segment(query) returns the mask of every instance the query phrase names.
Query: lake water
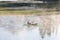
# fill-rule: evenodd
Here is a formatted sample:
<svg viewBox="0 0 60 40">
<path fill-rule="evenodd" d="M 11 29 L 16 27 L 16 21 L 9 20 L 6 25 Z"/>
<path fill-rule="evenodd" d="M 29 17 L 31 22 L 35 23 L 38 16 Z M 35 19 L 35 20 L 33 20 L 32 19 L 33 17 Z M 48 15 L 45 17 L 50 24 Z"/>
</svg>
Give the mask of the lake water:
<svg viewBox="0 0 60 40">
<path fill-rule="evenodd" d="M 47 33 L 43 39 L 42 39 L 40 34 L 39 31 L 39 26 L 40 21 L 39 16 L 31 16 L 17 15 L 12 16 L 14 15 L 4 15 L 6 16 L 2 15 L 0 17 L 0 40 L 60 40 L 60 30 L 59 32 L 60 28 L 60 25 L 58 25 L 57 36 L 56 33 L 52 33 L 51 36 L 48 36 Z M 37 23 L 38 25 L 36 26 L 32 26 L 31 24 L 31 27 L 27 27 L 27 25 L 26 21 L 30 21 L 28 20 L 32 20 L 29 22 L 33 23 Z"/>
</svg>

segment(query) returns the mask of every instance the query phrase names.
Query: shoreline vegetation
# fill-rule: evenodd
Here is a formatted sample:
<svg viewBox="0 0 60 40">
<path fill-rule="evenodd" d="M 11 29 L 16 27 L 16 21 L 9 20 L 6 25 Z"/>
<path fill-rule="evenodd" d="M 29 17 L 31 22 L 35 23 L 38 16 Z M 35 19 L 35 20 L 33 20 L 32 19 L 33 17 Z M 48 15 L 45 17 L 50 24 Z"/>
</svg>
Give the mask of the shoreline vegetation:
<svg viewBox="0 0 60 40">
<path fill-rule="evenodd" d="M 37 16 L 44 15 L 51 15 L 60 14 L 59 10 L 58 11 L 59 7 L 58 9 L 58 5 L 55 4 L 55 1 L 53 4 L 53 1 L 50 5 L 50 3 L 40 3 L 42 4 L 38 3 L 22 3 L 18 2 L 20 3 L 13 2 L 9 2 L 11 3 L 7 2 L 3 1 L 4 2 L 0 2 L 0 15 L 39 15 Z M 4 4 L 5 3 L 7 4 Z M 51 6 L 51 4 L 52 4 L 52 5 Z"/>
<path fill-rule="evenodd" d="M 60 14 L 60 12 L 56 11 L 51 11 L 45 10 L 47 11 L 43 10 L 45 11 L 35 10 L 3 10 L 5 11 L 1 10 L 0 13 L 0 15 L 34 15 L 38 16 L 43 15 L 53 15 Z"/>
</svg>

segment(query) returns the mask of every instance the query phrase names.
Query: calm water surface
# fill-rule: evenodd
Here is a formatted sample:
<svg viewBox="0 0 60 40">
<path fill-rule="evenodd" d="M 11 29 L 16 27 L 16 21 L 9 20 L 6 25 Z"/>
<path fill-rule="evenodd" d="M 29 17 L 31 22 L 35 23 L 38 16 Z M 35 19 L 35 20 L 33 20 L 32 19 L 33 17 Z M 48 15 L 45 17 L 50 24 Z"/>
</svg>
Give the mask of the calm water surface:
<svg viewBox="0 0 60 40">
<path fill-rule="evenodd" d="M 35 26 L 27 27 L 27 25 L 25 25 L 26 21 L 27 20 L 28 22 L 28 19 L 25 18 L 27 17 L 23 16 L 13 16 L 9 15 L 11 16 L 0 16 L 0 40 L 60 40 L 59 36 L 60 38 L 60 31 L 58 31 L 57 35 L 56 35 L 52 33 L 51 36 L 45 35 L 46 36 L 42 39 L 40 34 L 39 31 L 39 25 L 34 27 Z M 34 19 L 35 23 L 37 22 L 38 23 L 40 23 L 39 18 L 37 16 L 33 16 L 28 18 L 31 20 L 32 22 Z M 60 30 L 60 26 L 57 27 L 59 27 L 58 30 Z"/>
</svg>

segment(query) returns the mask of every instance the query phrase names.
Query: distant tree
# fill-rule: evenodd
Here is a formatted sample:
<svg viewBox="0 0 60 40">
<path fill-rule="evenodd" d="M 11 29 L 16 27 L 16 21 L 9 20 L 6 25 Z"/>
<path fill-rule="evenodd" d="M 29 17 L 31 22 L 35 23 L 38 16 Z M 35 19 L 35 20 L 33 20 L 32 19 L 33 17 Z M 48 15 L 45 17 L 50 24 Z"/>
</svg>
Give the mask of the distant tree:
<svg viewBox="0 0 60 40">
<path fill-rule="evenodd" d="M 60 0 L 58 0 L 57 9 L 57 11 L 60 11 Z"/>
</svg>

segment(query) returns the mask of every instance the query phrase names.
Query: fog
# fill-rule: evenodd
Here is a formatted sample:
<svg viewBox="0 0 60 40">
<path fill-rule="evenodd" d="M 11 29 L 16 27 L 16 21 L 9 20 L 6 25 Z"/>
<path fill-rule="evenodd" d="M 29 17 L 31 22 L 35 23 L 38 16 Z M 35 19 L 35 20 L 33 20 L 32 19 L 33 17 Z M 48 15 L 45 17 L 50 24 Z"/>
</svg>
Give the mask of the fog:
<svg viewBox="0 0 60 40">
<path fill-rule="evenodd" d="M 60 30 L 59 32 L 60 28 L 60 25 L 58 25 L 57 36 L 55 31 L 55 33 L 51 33 L 51 36 L 48 36 L 47 34 L 43 37 L 45 38 L 41 38 L 41 36 L 39 32 L 39 27 L 41 26 L 38 26 L 42 23 L 40 23 L 40 18 L 39 20 L 40 16 L 31 16 L 17 15 L 12 16 L 14 15 L 4 15 L 6 16 L 2 15 L 0 17 L 0 40 L 60 40 L 59 35 L 60 37 Z M 27 20 L 32 20 L 29 22 L 35 23 L 39 24 L 38 25 L 32 26 L 32 25 L 28 27 L 26 21 L 29 21 Z M 33 22 L 33 21 L 34 21 L 35 22 Z"/>
</svg>

